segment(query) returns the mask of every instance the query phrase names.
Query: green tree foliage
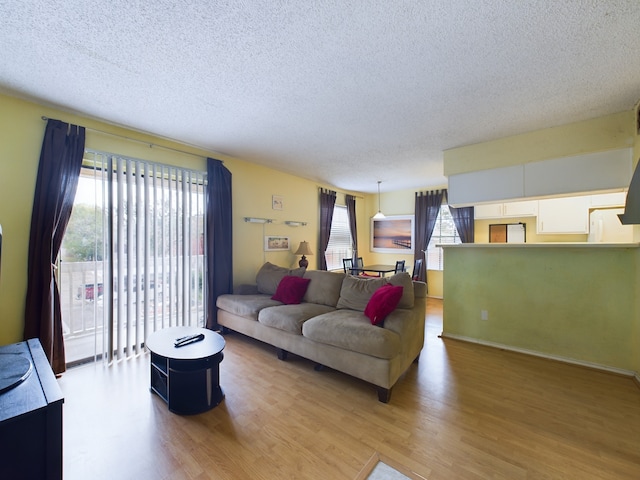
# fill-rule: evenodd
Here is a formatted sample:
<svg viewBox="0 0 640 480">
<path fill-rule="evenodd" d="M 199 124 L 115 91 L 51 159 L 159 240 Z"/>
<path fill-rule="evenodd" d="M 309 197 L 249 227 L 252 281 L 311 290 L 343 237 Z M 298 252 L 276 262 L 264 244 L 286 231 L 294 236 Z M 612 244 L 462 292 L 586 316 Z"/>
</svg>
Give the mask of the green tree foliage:
<svg viewBox="0 0 640 480">
<path fill-rule="evenodd" d="M 82 262 L 87 261 L 102 260 L 102 244 L 103 238 L 102 211 L 92 206 L 84 204 L 75 204 L 69 222 L 65 235 L 62 247 L 62 260 L 70 262 Z"/>
</svg>

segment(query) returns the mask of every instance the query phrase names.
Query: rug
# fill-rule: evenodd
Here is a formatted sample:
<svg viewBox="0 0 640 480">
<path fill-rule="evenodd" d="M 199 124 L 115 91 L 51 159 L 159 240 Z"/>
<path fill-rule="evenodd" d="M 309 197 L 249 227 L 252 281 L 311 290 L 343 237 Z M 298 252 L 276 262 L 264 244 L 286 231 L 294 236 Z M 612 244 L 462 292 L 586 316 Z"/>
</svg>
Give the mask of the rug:
<svg viewBox="0 0 640 480">
<path fill-rule="evenodd" d="M 355 480 L 427 480 L 426 478 L 414 472 L 410 469 L 379 453 L 375 452 L 359 473 Z"/>
</svg>

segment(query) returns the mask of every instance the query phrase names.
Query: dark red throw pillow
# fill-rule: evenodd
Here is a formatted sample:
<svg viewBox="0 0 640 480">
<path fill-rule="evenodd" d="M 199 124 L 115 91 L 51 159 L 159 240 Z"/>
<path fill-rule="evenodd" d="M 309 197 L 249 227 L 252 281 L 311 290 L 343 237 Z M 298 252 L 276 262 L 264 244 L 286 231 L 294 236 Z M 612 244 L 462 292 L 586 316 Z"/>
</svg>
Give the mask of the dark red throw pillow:
<svg viewBox="0 0 640 480">
<path fill-rule="evenodd" d="M 300 304 L 311 280 L 309 279 L 293 276 L 284 276 L 279 283 L 275 293 L 271 298 L 271 299 L 279 301 L 285 304 Z"/>
<path fill-rule="evenodd" d="M 403 287 L 386 284 L 376 290 L 369 301 L 364 311 L 365 315 L 370 319 L 373 325 L 381 325 L 387 315 L 395 309 L 399 303 L 403 293 Z"/>
</svg>

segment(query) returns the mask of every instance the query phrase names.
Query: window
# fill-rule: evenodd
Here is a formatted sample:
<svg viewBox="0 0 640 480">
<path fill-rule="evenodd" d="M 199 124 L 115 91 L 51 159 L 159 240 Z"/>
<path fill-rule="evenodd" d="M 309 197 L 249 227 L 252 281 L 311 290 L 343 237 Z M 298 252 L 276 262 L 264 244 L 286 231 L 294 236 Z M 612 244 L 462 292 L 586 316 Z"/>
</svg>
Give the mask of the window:
<svg viewBox="0 0 640 480">
<path fill-rule="evenodd" d="M 146 336 L 158 329 L 180 325 L 203 326 L 206 309 L 206 283 L 204 245 L 204 228 L 205 206 L 204 197 L 205 173 L 87 150 L 70 221 L 63 240 L 59 272 L 63 326 L 68 363 L 76 363 L 93 358 L 117 359 L 140 353 Z"/>
<path fill-rule="evenodd" d="M 432 236 L 429 243 L 427 251 L 427 268 L 430 270 L 443 270 L 443 252 L 442 248 L 435 245 L 440 244 L 459 244 L 461 241 L 449 209 L 448 205 L 442 205 L 439 212 L 433 232 Z"/>
<path fill-rule="evenodd" d="M 333 215 L 330 238 L 325 255 L 327 263 L 327 270 L 332 270 L 343 269 L 342 258 L 351 258 L 353 253 L 352 246 L 352 239 L 350 231 L 347 209 L 347 206 L 335 205 Z"/>
</svg>

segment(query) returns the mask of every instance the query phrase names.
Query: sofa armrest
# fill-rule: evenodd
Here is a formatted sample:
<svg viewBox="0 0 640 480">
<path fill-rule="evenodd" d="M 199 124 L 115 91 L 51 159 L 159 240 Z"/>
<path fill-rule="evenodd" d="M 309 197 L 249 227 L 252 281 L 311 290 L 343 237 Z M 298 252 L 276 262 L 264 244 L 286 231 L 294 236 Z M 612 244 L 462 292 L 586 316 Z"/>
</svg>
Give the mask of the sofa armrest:
<svg viewBox="0 0 640 480">
<path fill-rule="evenodd" d="M 425 282 L 417 281 L 413 280 L 414 292 L 414 298 L 425 298 L 427 295 L 427 285 Z"/>
<path fill-rule="evenodd" d="M 256 284 L 240 284 L 234 288 L 234 294 L 243 295 L 253 295 L 261 293 L 259 292 Z"/>
</svg>

